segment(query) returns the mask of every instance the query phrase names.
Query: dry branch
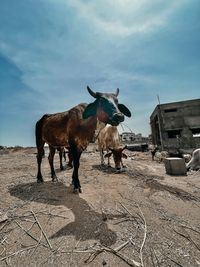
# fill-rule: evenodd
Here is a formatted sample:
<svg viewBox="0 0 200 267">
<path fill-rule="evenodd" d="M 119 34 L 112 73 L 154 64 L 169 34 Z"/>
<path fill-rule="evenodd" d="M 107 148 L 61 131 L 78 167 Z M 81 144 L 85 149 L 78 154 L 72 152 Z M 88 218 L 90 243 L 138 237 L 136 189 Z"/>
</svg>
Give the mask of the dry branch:
<svg viewBox="0 0 200 267">
<path fill-rule="evenodd" d="M 200 231 L 192 227 L 182 224 L 181 225 L 180 223 L 181 227 L 189 229 L 199 234 L 200 234 Z"/>
<path fill-rule="evenodd" d="M 34 254 L 39 245 L 40 243 L 41 245 L 41 240 L 43 235 L 41 231 L 41 234 L 37 244 L 34 250 L 31 254 L 31 256 Z"/>
<path fill-rule="evenodd" d="M 48 238 L 41 225 L 38 219 L 33 211 L 31 210 L 32 213 L 37 223 L 45 238 L 50 248 L 51 250 L 52 248 L 52 246 Z"/>
<path fill-rule="evenodd" d="M 115 249 L 109 248 L 111 247 L 102 246 L 101 248 L 95 251 L 91 254 L 90 255 L 85 261 L 85 263 L 91 263 L 97 256 L 103 252 L 107 252 L 111 253 L 115 255 L 125 262 L 130 266 L 135 267 L 140 267 L 141 265 L 140 263 L 134 260 L 128 258 L 124 256 Z M 125 245 L 125 244 L 122 244 L 121 246 L 116 249 L 122 249 Z M 126 245 L 129 243 L 125 242 L 126 244 Z"/>
<path fill-rule="evenodd" d="M 161 252 L 160 252 L 163 256 L 167 258 L 178 266 L 181 267 L 183 267 L 183 265 L 182 265 L 178 262 L 167 255 Z"/>
<path fill-rule="evenodd" d="M 185 229 L 186 234 L 181 233 L 176 230 L 173 228 L 174 232 L 175 232 L 189 241 L 200 251 L 200 248 L 198 244 L 197 245 L 195 241 L 194 243 L 194 241 L 187 232 Z"/>
<path fill-rule="evenodd" d="M 32 245 L 34 246 L 30 246 L 26 248 L 19 250 L 6 256 L 2 258 L 0 258 L 0 262 L 1 261 L 7 260 L 7 259 L 16 255 L 20 253 L 25 251 L 30 250 L 36 247 L 38 245 Z"/>
<path fill-rule="evenodd" d="M 38 239 L 33 236 L 26 230 L 21 226 L 21 224 L 16 221 L 15 222 L 16 224 L 30 237 L 35 241 L 38 243 L 40 242 Z M 47 245 L 43 243 L 40 243 L 44 246 L 47 247 Z"/>
<path fill-rule="evenodd" d="M 140 253 L 141 265 L 144 266 L 143 257 L 142 251 L 146 240 L 147 228 L 146 221 L 143 213 L 139 206 L 138 207 L 138 208 L 142 216 L 144 223 L 144 236 L 142 244 L 140 249 Z"/>
</svg>

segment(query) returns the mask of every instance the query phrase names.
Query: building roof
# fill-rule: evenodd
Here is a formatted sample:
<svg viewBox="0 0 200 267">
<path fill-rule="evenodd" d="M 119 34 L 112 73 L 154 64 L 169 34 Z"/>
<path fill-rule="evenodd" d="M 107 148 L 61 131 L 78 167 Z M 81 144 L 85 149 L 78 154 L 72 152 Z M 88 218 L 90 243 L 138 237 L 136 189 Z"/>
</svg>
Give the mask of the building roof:
<svg viewBox="0 0 200 267">
<path fill-rule="evenodd" d="M 195 105 L 199 105 L 200 108 L 200 99 L 193 99 L 191 100 L 187 100 L 175 102 L 165 103 L 157 105 L 152 113 L 150 117 L 150 120 L 152 120 L 157 113 L 160 108 L 162 110 L 168 108 L 170 109 L 171 108 L 175 108 L 183 106 L 185 106 L 190 105 L 188 106 Z"/>
</svg>

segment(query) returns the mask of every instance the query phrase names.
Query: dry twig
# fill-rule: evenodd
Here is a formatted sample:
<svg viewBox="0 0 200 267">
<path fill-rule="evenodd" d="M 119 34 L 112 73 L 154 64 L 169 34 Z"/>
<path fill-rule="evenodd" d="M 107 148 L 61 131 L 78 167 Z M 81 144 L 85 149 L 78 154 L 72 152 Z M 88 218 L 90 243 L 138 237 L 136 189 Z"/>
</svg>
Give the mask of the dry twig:
<svg viewBox="0 0 200 267">
<path fill-rule="evenodd" d="M 174 232 L 175 232 L 181 236 L 185 238 L 189 241 L 200 251 L 200 248 L 198 244 L 197 245 L 195 241 L 194 243 L 194 241 L 187 232 L 185 229 L 185 232 L 186 234 L 181 233 L 176 230 L 173 228 Z"/>
<path fill-rule="evenodd" d="M 191 230 L 199 234 L 200 234 L 200 231 L 199 231 L 196 229 L 192 227 L 188 226 L 184 224 L 179 224 L 184 228 L 186 228 Z"/>
<path fill-rule="evenodd" d="M 41 243 L 42 236 L 43 236 L 42 231 L 41 230 L 41 234 L 37 244 L 34 250 L 31 254 L 31 257 L 33 255 L 38 247 Z"/>
<path fill-rule="evenodd" d="M 33 236 L 26 230 L 21 226 L 21 224 L 16 221 L 15 222 L 25 233 L 35 241 L 38 243 L 39 242 L 40 242 L 38 239 Z M 47 245 L 43 243 L 40 243 L 44 246 L 47 247 Z"/>
<path fill-rule="evenodd" d="M 30 246 L 26 248 L 19 250 L 6 256 L 2 258 L 0 258 L 0 262 L 1 261 L 7 260 L 7 259 L 16 255 L 20 253 L 25 251 L 30 250 L 36 247 L 38 245 L 32 245 L 34 246 Z"/>
<path fill-rule="evenodd" d="M 41 225 L 39 221 L 38 220 L 38 219 L 33 211 L 31 210 L 32 213 L 37 223 L 45 238 L 51 250 L 52 248 L 52 246 L 48 238 Z"/>
<path fill-rule="evenodd" d="M 142 216 L 144 223 L 144 235 L 142 244 L 140 249 L 140 253 L 141 265 L 144 266 L 143 257 L 142 251 L 146 240 L 147 228 L 146 221 L 143 213 L 139 206 L 138 207 L 138 208 Z"/>
<path fill-rule="evenodd" d="M 107 252 L 111 253 L 115 255 L 125 262 L 130 266 L 135 267 L 140 267 L 141 265 L 140 263 L 136 261 L 131 259 L 131 260 L 128 258 L 124 256 L 115 249 L 113 249 L 109 247 L 104 246 L 102 247 L 91 254 L 85 261 L 85 263 L 91 263 L 97 256 L 103 252 Z M 125 245 L 123 245 L 125 244 L 121 245 L 118 249 L 122 249 Z M 127 242 L 125 242 L 126 244 L 127 246 Z"/>
</svg>

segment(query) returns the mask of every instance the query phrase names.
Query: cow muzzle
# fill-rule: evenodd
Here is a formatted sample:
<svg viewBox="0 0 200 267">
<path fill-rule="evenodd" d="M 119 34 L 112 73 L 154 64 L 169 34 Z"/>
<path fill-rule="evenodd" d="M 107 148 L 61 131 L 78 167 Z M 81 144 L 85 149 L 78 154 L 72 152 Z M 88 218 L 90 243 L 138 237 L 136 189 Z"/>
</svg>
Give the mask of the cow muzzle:
<svg viewBox="0 0 200 267">
<path fill-rule="evenodd" d="M 111 124 L 112 126 L 116 126 L 120 124 L 119 123 L 123 122 L 124 120 L 125 119 L 123 114 L 121 113 L 114 113 L 111 120 Z"/>
</svg>

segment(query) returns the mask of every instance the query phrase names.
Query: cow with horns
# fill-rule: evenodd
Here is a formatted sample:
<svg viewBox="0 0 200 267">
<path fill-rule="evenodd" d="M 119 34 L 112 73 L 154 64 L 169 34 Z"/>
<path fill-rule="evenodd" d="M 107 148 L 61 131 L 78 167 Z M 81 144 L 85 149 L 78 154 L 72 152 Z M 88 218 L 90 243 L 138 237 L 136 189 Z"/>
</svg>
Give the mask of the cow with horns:
<svg viewBox="0 0 200 267">
<path fill-rule="evenodd" d="M 44 115 L 36 124 L 35 135 L 36 133 L 37 159 L 38 168 L 37 177 L 37 182 L 43 182 L 43 179 L 41 171 L 41 164 L 44 151 L 44 147 L 45 141 L 49 146 L 50 150 L 49 161 L 51 169 L 52 182 L 57 180 L 53 164 L 53 160 L 56 148 L 69 146 L 69 153 L 71 154 L 73 161 L 72 183 L 74 188 L 74 192 L 81 192 L 81 186 L 78 173 L 80 162 L 80 158 L 82 153 L 94 136 L 97 125 L 97 120 L 115 126 L 124 121 L 124 116 L 131 117 L 131 113 L 125 105 L 118 103 L 118 99 L 119 89 L 116 90 L 116 93 L 106 93 L 94 92 L 87 86 L 88 93 L 96 100 L 89 104 L 84 104 L 82 103 L 65 112 L 48 115 Z"/>
</svg>

